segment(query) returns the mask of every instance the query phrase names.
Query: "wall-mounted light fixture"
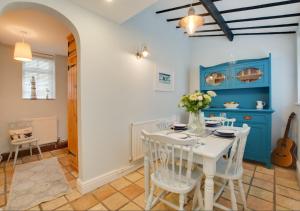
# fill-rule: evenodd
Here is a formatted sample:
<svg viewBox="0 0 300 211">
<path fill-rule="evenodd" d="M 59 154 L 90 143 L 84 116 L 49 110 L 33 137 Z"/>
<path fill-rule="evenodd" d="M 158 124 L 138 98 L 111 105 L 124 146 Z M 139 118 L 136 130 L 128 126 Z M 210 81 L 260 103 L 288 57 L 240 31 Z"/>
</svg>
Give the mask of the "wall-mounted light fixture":
<svg viewBox="0 0 300 211">
<path fill-rule="evenodd" d="M 140 51 L 138 50 L 136 54 L 136 56 L 138 59 L 145 58 L 149 56 L 149 52 L 147 46 L 143 46 L 141 50 Z"/>
</svg>

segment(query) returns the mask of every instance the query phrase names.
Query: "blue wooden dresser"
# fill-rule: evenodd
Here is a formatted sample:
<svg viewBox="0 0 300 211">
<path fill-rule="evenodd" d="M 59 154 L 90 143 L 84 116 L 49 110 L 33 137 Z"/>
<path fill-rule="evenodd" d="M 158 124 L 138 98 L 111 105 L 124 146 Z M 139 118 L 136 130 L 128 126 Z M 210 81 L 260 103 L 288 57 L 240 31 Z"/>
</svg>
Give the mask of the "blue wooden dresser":
<svg viewBox="0 0 300 211">
<path fill-rule="evenodd" d="M 271 167 L 271 152 L 272 114 L 273 112 L 271 98 L 271 54 L 268 58 L 243 60 L 221 64 L 216 66 L 206 67 L 200 66 L 200 90 L 203 91 L 214 90 L 218 96 L 214 98 L 210 108 L 204 109 L 205 116 L 219 116 L 223 113 L 226 113 L 227 118 L 237 118 L 236 126 L 242 126 L 243 123 L 247 123 L 251 127 L 251 131 L 248 138 L 245 151 L 244 159 L 260 162 L 266 165 L 267 167 Z M 239 103 L 239 109 L 228 109 L 224 108 L 224 103 L 233 101 Z M 256 110 L 256 101 L 263 100 L 266 104 L 263 110 Z"/>
</svg>

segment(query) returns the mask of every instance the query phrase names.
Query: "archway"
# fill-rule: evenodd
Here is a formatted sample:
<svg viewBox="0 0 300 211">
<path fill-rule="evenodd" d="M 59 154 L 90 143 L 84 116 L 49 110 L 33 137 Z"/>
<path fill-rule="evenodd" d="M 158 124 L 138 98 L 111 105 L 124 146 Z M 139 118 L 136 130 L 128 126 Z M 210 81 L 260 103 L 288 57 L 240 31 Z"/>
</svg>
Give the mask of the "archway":
<svg viewBox="0 0 300 211">
<path fill-rule="evenodd" d="M 33 1 L 29 1 L 23 0 L 25 1 L 2 1 L 0 4 L 0 15 L 1 15 L 6 11 L 13 10 L 21 8 L 29 8 L 47 13 L 63 22 L 69 29 L 73 35 L 75 39 L 77 51 L 77 70 L 79 73 L 80 69 L 80 40 L 78 31 L 75 25 L 68 18 L 55 8 L 50 5 L 46 2 Z M 77 135 L 77 145 L 80 146 L 81 139 L 80 136 L 80 130 L 81 126 L 80 121 L 80 95 L 79 88 L 78 88 L 78 92 L 76 93 L 78 105 L 77 108 L 77 119 L 78 123 L 77 132 L 76 137 Z M 78 167 L 79 177 L 80 175 L 80 157 L 80 152 L 77 153 L 78 159 Z M 80 75 L 78 74 L 76 87 L 81 87 L 80 86 Z M 80 148 L 78 148 L 78 151 L 80 151 Z"/>
</svg>

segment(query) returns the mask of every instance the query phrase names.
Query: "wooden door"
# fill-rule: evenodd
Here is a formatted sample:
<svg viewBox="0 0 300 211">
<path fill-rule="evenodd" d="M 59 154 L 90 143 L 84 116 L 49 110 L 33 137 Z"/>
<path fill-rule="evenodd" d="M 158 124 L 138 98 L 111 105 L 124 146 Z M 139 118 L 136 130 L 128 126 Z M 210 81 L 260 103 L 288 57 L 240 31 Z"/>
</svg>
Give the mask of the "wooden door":
<svg viewBox="0 0 300 211">
<path fill-rule="evenodd" d="M 75 169 L 78 169 L 78 132 L 77 111 L 77 76 L 78 72 L 77 67 L 77 56 L 75 39 L 74 39 L 73 35 L 69 35 L 68 38 L 68 109 L 68 148 L 71 155 L 72 155 L 71 164 Z"/>
</svg>

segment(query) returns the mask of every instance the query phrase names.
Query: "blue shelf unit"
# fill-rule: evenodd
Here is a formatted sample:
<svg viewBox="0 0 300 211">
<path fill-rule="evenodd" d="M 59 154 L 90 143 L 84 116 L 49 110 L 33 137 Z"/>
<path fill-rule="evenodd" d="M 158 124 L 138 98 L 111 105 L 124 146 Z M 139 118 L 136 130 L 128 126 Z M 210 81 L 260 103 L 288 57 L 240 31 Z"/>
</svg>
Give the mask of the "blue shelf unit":
<svg viewBox="0 0 300 211">
<path fill-rule="evenodd" d="M 248 138 L 245 151 L 244 159 L 259 162 L 264 164 L 268 167 L 271 167 L 271 151 L 272 129 L 272 114 L 274 111 L 272 110 L 271 91 L 271 53 L 268 58 L 241 60 L 234 62 L 230 62 L 209 67 L 200 66 L 200 90 L 205 91 L 212 90 L 216 92 L 218 96 L 214 98 L 210 108 L 204 109 L 205 116 L 209 117 L 214 116 L 219 116 L 223 113 L 226 113 L 227 118 L 236 118 L 236 126 L 240 126 L 244 123 L 248 124 L 251 128 Z M 224 108 L 224 103 L 233 101 L 239 103 L 239 109 L 228 109 Z M 263 110 L 256 110 L 256 101 L 263 100 L 266 104 Z"/>
</svg>

